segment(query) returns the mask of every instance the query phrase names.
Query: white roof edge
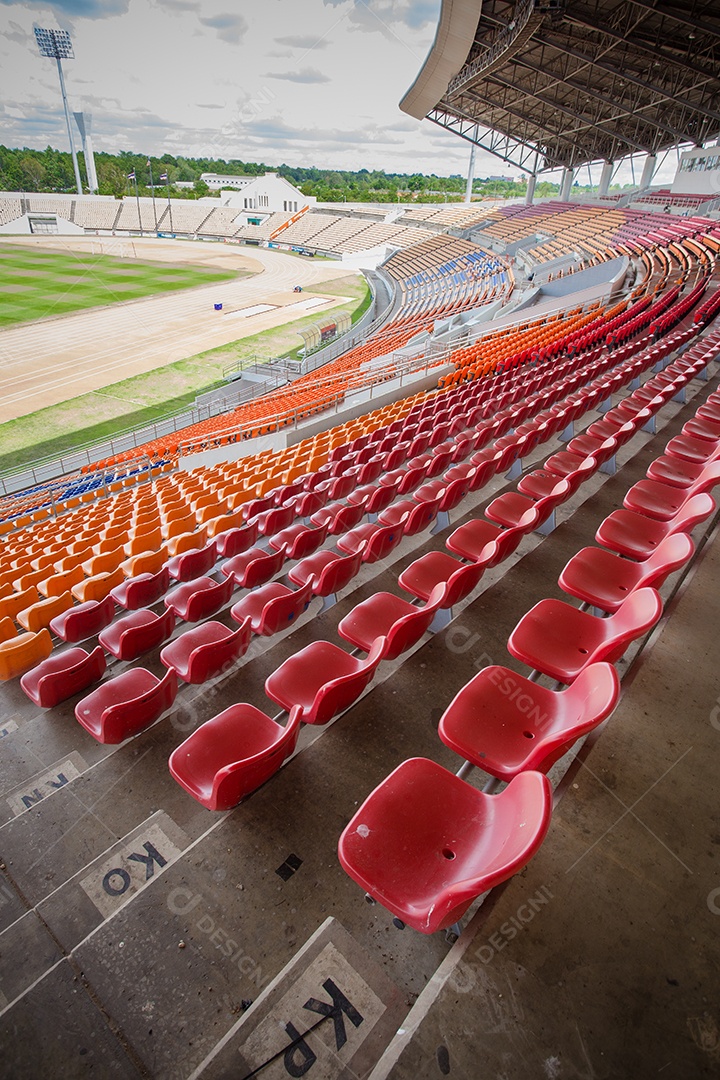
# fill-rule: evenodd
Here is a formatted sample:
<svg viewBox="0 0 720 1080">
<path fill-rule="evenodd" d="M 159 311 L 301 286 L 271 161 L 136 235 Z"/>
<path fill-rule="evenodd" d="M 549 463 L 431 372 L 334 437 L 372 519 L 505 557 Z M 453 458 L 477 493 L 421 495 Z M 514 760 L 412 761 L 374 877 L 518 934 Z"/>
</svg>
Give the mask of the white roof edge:
<svg viewBox="0 0 720 1080">
<path fill-rule="evenodd" d="M 419 120 L 423 119 L 445 94 L 449 81 L 463 67 L 473 42 L 482 7 L 482 0 L 442 0 L 440 18 L 434 42 L 423 65 L 414 82 L 402 99 L 399 106 L 401 110 Z"/>
</svg>

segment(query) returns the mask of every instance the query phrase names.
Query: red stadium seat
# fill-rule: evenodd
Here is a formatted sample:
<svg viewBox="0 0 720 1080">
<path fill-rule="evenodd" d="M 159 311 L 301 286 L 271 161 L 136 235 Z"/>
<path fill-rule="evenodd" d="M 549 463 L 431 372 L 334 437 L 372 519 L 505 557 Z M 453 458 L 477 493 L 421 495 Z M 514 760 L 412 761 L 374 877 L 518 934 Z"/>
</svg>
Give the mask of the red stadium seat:
<svg viewBox="0 0 720 1080">
<path fill-rule="evenodd" d="M 131 661 L 161 644 L 171 636 L 175 625 L 175 613 L 169 609 L 158 615 L 146 609 L 141 609 L 133 612 L 110 625 L 100 633 L 98 640 L 106 651 L 120 660 Z"/>
<path fill-rule="evenodd" d="M 164 604 L 180 618 L 188 622 L 194 622 L 208 618 L 229 603 L 234 589 L 233 579 L 229 576 L 224 582 L 218 582 L 209 577 L 201 577 L 189 582 L 185 583 L 172 590 L 164 599 Z"/>
<path fill-rule="evenodd" d="M 720 463 L 714 463 L 704 468 L 695 481 L 685 488 L 651 479 L 642 479 L 632 486 L 625 496 L 623 504 L 626 508 L 661 521 L 666 521 L 674 517 L 692 495 L 712 491 L 720 482 Z"/>
<path fill-rule="evenodd" d="M 446 541 L 446 546 L 449 551 L 463 558 L 473 561 L 479 557 L 484 548 L 490 543 L 497 540 L 502 532 L 502 528 L 482 518 L 475 518 L 456 528 Z M 557 482 L 557 477 L 555 477 L 555 485 Z"/>
<path fill-rule="evenodd" d="M 382 660 L 393 660 L 418 642 L 429 628 L 444 598 L 446 586 L 441 582 L 434 588 L 425 605 L 416 606 L 391 593 L 377 592 L 351 610 L 338 624 L 338 634 L 354 646 L 368 653 L 379 636 L 385 637 L 385 649 L 382 656 Z"/>
<path fill-rule="evenodd" d="M 68 698 L 86 689 L 101 678 L 106 669 L 105 657 L 101 647 L 97 646 L 90 654 L 81 648 L 73 648 L 51 656 L 22 676 L 20 684 L 27 696 L 36 704 L 42 708 L 52 708 Z"/>
<path fill-rule="evenodd" d="M 559 577 L 560 587 L 567 593 L 586 603 L 610 613 L 616 612 L 628 596 L 639 588 L 651 586 L 659 589 L 668 576 L 687 562 L 693 555 L 695 547 L 691 537 L 683 532 L 666 536 L 646 561 L 636 562 L 601 548 L 587 547 L 578 552 L 566 565 Z"/>
<path fill-rule="evenodd" d="M 627 558 L 645 561 L 667 536 L 680 532 L 689 532 L 713 513 L 717 507 L 709 493 L 702 493 L 691 497 L 674 517 L 666 521 L 658 521 L 626 509 L 616 510 L 604 519 L 596 533 L 597 542 Z"/>
<path fill-rule="evenodd" d="M 370 794 L 341 835 L 338 851 L 340 862 L 350 877 L 403 923 L 426 935 L 456 924 L 476 897 L 520 871 L 540 846 L 549 827 L 553 794 L 546 777 L 536 772 L 521 773 L 498 795 L 485 794 L 428 759 L 414 758 L 402 763 Z"/>
<path fill-rule="evenodd" d="M 108 595 L 101 601 L 92 600 L 68 609 L 52 619 L 49 625 L 51 632 L 65 642 L 75 643 L 96 635 L 111 623 L 115 613 L 115 602 L 112 596 Z"/>
<path fill-rule="evenodd" d="M 401 528 L 396 526 L 382 526 L 376 523 L 363 523 L 338 538 L 336 545 L 339 550 L 347 554 L 355 554 L 358 550 L 362 550 L 362 563 L 372 563 L 385 558 L 403 540 L 403 533 Z"/>
<path fill-rule="evenodd" d="M 317 526 L 327 525 L 329 535 L 337 535 L 347 531 L 357 525 L 364 515 L 365 511 L 362 505 L 357 505 L 338 503 L 334 503 L 326 506 L 311 515 L 310 521 Z"/>
<path fill-rule="evenodd" d="M 212 541 L 204 547 L 191 550 L 175 556 L 168 561 L 167 569 L 170 576 L 180 582 L 187 582 L 206 574 L 211 570 L 215 563 L 217 556 L 215 542 Z"/>
<path fill-rule="evenodd" d="M 270 580 L 280 571 L 285 560 L 285 554 L 284 549 L 269 553 L 261 548 L 253 548 L 236 555 L 221 566 L 221 572 L 227 577 L 229 582 L 234 582 L 238 587 L 252 589 Z"/>
<path fill-rule="evenodd" d="M 618 661 L 630 643 L 640 637 L 653 627 L 662 613 L 662 600 L 654 588 L 641 588 L 629 596 L 611 617 L 600 618 L 556 599 L 546 599 L 539 602 L 520 620 L 508 639 L 508 651 L 523 663 L 563 683 L 571 683 L 589 664 L 602 661 L 613 663 Z"/>
<path fill-rule="evenodd" d="M 75 715 L 79 723 L 99 742 L 106 744 L 118 744 L 144 730 L 162 716 L 173 704 L 177 691 L 177 675 L 170 669 L 162 679 L 158 679 L 149 671 L 137 666 L 104 683 L 75 706 Z"/>
<path fill-rule="evenodd" d="M 288 712 L 296 706 L 302 706 L 302 722 L 315 725 L 323 725 L 350 706 L 361 694 L 372 678 L 381 659 L 385 645 L 384 639 L 380 637 L 375 641 L 369 654 L 364 660 L 357 659 L 328 641 L 315 641 L 290 657 L 267 678 L 264 688 L 268 696 Z"/>
<path fill-rule="evenodd" d="M 231 529 L 222 533 L 215 538 L 215 544 L 218 555 L 224 558 L 230 558 L 250 549 L 257 540 L 259 533 L 257 520 L 240 527 Z"/>
<path fill-rule="evenodd" d="M 589 664 L 568 689 L 560 691 L 550 690 L 504 667 L 494 665 L 483 669 L 460 690 L 441 717 L 438 732 L 441 739 L 448 747 L 480 769 L 506 782 L 525 770 L 535 770 L 544 773 L 577 741 L 610 715 L 619 699 L 620 683 L 616 671 L 609 663 Z"/>
<path fill-rule="evenodd" d="M 165 666 L 171 669 L 186 683 L 201 684 L 228 670 L 247 650 L 251 636 L 250 619 L 248 618 L 234 632 L 217 621 L 208 621 L 188 630 L 162 649 L 160 659 Z"/>
<path fill-rule="evenodd" d="M 169 767 L 172 776 L 191 796 L 208 809 L 218 811 L 228 810 L 268 780 L 294 751 L 300 727 L 302 709 L 298 707 L 292 710 L 284 727 L 250 704 L 235 704 L 198 727 L 170 756 Z"/>
<path fill-rule="evenodd" d="M 314 553 L 326 541 L 329 523 L 319 527 L 308 526 L 302 523 L 298 523 L 277 533 L 269 538 L 269 546 L 276 551 L 282 551 L 286 560 L 302 559 Z"/>
<path fill-rule="evenodd" d="M 167 566 L 163 567 L 155 573 L 144 573 L 126 580 L 111 591 L 110 595 L 117 605 L 128 610 L 134 610 L 154 604 L 169 588 L 170 578 Z"/>
<path fill-rule="evenodd" d="M 326 599 L 325 607 L 331 606 L 335 601 L 336 594 L 343 588 L 358 574 L 364 549 L 360 548 L 354 555 L 343 556 L 334 551 L 324 549 L 301 561 L 288 572 L 288 578 L 295 584 L 301 587 L 310 582 L 313 594 Z"/>
<path fill-rule="evenodd" d="M 249 616 L 252 632 L 258 635 L 270 636 L 288 628 L 309 606 L 312 596 L 312 578 L 296 591 L 279 582 L 270 582 L 251 591 L 232 607 L 230 613 L 235 622 L 242 623 Z"/>
</svg>

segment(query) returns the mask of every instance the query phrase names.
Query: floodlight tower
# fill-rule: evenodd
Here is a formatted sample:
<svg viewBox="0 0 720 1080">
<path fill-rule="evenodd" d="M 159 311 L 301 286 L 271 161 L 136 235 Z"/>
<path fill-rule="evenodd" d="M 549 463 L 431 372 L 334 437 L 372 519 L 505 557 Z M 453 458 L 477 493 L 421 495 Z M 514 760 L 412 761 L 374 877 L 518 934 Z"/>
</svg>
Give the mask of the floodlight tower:
<svg viewBox="0 0 720 1080">
<path fill-rule="evenodd" d="M 52 58 L 56 59 L 61 90 L 77 190 L 78 194 L 82 195 L 82 186 L 77 157 L 74 144 L 61 60 L 74 58 L 74 52 L 70 36 L 68 31 L 35 27 L 34 32 L 41 56 Z"/>
</svg>

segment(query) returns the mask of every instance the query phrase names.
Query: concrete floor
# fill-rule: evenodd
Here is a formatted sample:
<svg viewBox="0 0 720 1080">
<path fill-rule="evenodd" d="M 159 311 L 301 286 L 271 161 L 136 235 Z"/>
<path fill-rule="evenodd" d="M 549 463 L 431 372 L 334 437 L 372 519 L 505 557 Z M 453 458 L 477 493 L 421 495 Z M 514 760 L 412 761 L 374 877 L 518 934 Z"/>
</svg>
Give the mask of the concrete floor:
<svg viewBox="0 0 720 1080">
<path fill-rule="evenodd" d="M 167 772 L 167 756 L 188 732 L 233 701 L 245 700 L 274 712 L 263 692 L 264 679 L 284 658 L 317 637 L 335 640 L 335 626 L 346 610 L 377 589 L 394 589 L 401 568 L 446 537 L 403 543 L 389 563 L 367 568 L 337 606 L 320 615 L 317 600 L 295 632 L 254 648 L 236 670 L 203 687 L 183 687 L 171 715 L 121 747 L 100 747 L 73 720 L 74 699 L 46 714 L 31 706 L 15 683 L 0 690 L 2 793 L 0 804 L 0 998 L 4 1075 L 10 1077 L 268 1077 L 293 1075 L 282 1056 L 266 1065 L 255 1033 L 296 977 L 298 985 L 322 939 L 389 1005 L 371 1043 L 303 1062 L 308 1076 L 559 1078 L 690 1078 L 720 1075 L 720 1015 L 717 1004 L 719 877 L 713 862 L 719 833 L 713 772 L 718 758 L 716 546 L 702 543 L 713 522 L 695 532 L 701 556 L 678 595 L 676 577 L 664 587 L 669 616 L 634 662 L 621 661 L 625 697 L 598 740 L 571 765 L 546 843 L 529 867 L 483 904 L 456 945 L 395 928 L 384 909 L 369 906 L 336 861 L 337 838 L 362 798 L 407 756 L 426 755 L 455 771 L 460 763 L 436 736 L 443 707 L 480 666 L 493 662 L 519 667 L 505 652 L 506 637 L 521 615 L 542 596 L 561 596 L 556 577 L 569 556 L 591 541 L 599 524 L 716 383 L 694 383 L 694 401 L 665 407 L 659 436 L 640 435 L 621 453 L 622 469 L 614 478 L 597 475 L 562 510 L 559 528 L 547 539 L 526 538 L 510 565 L 487 576 L 477 597 L 462 607 L 446 632 L 428 639 L 402 661 L 384 665 L 364 698 L 328 728 L 302 732 L 299 752 L 269 783 L 228 814 L 212 815 L 183 793 Z M 453 529 L 507 485 L 498 481 L 453 515 Z M 510 937 L 508 922 L 534 898 L 538 912 Z M 159 673 L 156 653 L 143 664 Z"/>
</svg>

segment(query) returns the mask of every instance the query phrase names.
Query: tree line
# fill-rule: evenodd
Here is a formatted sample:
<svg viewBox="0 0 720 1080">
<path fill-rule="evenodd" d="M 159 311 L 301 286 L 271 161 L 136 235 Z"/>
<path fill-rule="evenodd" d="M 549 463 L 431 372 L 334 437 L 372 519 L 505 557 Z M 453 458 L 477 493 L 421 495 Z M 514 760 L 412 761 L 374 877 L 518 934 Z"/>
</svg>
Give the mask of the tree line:
<svg viewBox="0 0 720 1080">
<path fill-rule="evenodd" d="M 178 157 L 168 154 L 157 157 L 129 151 L 114 154 L 95 152 L 95 160 L 100 194 L 121 197 L 135 192 L 134 183 L 129 177 L 134 173 L 140 194 L 150 193 L 150 170 L 155 186 L 165 188 L 161 175 L 166 174 L 170 197 L 196 199 L 210 192 L 200 175 L 210 172 L 231 175 L 261 175 L 271 170 L 286 178 L 305 194 L 324 202 L 392 202 L 414 198 L 423 202 L 457 201 L 463 199 L 466 181 L 460 174 L 447 177 L 421 173 L 405 174 L 363 169 L 356 171 L 322 169 L 208 158 Z M 44 151 L 26 148 L 10 148 L 0 145 L 0 191 L 74 193 L 75 185 L 71 154 L 48 146 Z M 474 194 L 499 197 L 521 196 L 525 191 L 525 182 L 479 177 L 474 180 Z M 539 180 L 536 189 L 536 196 L 547 197 L 559 192 L 558 185 Z M 81 177 L 85 184 L 87 175 L 82 151 L 78 154 Z M 192 188 L 174 186 L 179 181 L 190 184 Z"/>
</svg>

